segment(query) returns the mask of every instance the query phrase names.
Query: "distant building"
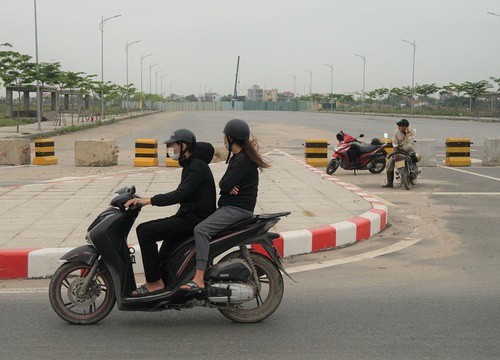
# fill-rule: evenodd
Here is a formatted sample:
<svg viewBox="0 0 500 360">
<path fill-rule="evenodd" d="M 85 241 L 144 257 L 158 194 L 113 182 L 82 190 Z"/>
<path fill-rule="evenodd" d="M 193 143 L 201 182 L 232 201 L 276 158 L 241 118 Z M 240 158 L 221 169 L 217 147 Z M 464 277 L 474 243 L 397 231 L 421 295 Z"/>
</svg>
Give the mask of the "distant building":
<svg viewBox="0 0 500 360">
<path fill-rule="evenodd" d="M 258 85 L 255 85 L 248 89 L 248 93 L 247 100 L 250 101 L 270 101 L 274 102 L 278 101 L 279 96 L 278 91 L 277 89 L 265 90 L 261 89 Z"/>
<path fill-rule="evenodd" d="M 255 85 L 248 89 L 247 101 L 263 101 L 263 93 L 264 91 L 258 85 Z"/>
<path fill-rule="evenodd" d="M 276 89 L 272 89 L 270 90 L 264 90 L 263 97 L 263 101 L 270 101 L 274 102 L 278 101 L 278 90 Z"/>
<path fill-rule="evenodd" d="M 293 93 L 289 91 L 285 91 L 285 92 L 279 94 L 278 97 L 278 101 L 292 101 L 295 97 Z"/>
</svg>

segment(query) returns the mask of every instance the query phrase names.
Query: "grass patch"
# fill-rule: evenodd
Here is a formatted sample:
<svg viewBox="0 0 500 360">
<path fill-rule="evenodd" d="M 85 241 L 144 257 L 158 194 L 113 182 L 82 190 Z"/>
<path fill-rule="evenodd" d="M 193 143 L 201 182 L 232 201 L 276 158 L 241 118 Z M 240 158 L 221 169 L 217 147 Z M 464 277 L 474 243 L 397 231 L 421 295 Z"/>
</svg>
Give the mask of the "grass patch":
<svg viewBox="0 0 500 360">
<path fill-rule="evenodd" d="M 0 113 L 0 127 L 15 126 L 17 125 L 17 118 L 2 118 L 2 116 Z M 22 125 L 31 123 L 30 121 L 24 118 L 20 118 L 19 124 Z"/>
</svg>

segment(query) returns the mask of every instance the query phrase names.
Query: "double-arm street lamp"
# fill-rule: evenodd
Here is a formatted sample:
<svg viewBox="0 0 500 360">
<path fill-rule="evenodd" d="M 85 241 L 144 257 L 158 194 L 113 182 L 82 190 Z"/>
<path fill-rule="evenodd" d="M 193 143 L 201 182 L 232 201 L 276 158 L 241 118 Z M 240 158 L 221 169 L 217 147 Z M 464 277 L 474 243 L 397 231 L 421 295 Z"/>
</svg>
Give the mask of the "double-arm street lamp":
<svg viewBox="0 0 500 360">
<path fill-rule="evenodd" d="M 141 42 L 141 40 L 137 40 L 130 43 L 127 41 L 125 48 L 126 56 L 126 84 L 127 96 L 127 100 L 126 107 L 128 113 L 129 111 L 129 88 L 128 69 L 128 48 L 133 44 L 135 44 Z"/>
<path fill-rule="evenodd" d="M 364 114 L 365 100 L 365 80 L 366 62 L 366 56 L 364 55 L 360 55 L 356 54 L 354 55 L 363 59 L 363 79 L 362 98 L 362 111 Z"/>
<path fill-rule="evenodd" d="M 410 111 L 410 116 L 414 115 L 413 114 L 413 109 L 414 89 L 414 79 L 415 63 L 416 43 L 415 41 L 411 42 L 403 39 L 400 40 L 409 44 L 413 47 L 413 54 L 412 73 L 412 83 L 411 92 Z"/>
<path fill-rule="evenodd" d="M 103 118 L 104 114 L 104 26 L 107 21 L 111 19 L 116 18 L 121 16 L 121 14 L 116 15 L 106 18 L 105 19 L 102 15 L 101 17 L 101 21 L 99 25 L 99 27 L 101 31 L 101 113 L 100 122 Z"/>
</svg>

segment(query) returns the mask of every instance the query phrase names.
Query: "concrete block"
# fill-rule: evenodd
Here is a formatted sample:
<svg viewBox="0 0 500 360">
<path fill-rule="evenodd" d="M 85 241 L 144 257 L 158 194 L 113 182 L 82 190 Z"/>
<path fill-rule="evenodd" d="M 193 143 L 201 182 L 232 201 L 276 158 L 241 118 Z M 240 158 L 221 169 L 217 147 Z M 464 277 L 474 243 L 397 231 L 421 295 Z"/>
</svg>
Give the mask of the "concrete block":
<svg viewBox="0 0 500 360">
<path fill-rule="evenodd" d="M 496 138 L 485 138 L 483 144 L 483 155 L 482 166 L 500 166 L 500 137 Z"/>
<path fill-rule="evenodd" d="M 31 163 L 31 158 L 30 141 L 27 139 L 0 139 L 0 165 L 22 165 Z"/>
<path fill-rule="evenodd" d="M 437 162 L 436 161 L 436 139 L 417 139 L 417 141 L 414 145 L 414 149 L 421 154 L 422 158 L 418 165 L 420 167 L 435 167 Z"/>
<path fill-rule="evenodd" d="M 119 149 L 115 140 L 107 139 L 87 139 L 83 140 L 75 140 L 75 165 L 77 166 L 100 167 L 115 166 L 118 162 Z"/>
</svg>

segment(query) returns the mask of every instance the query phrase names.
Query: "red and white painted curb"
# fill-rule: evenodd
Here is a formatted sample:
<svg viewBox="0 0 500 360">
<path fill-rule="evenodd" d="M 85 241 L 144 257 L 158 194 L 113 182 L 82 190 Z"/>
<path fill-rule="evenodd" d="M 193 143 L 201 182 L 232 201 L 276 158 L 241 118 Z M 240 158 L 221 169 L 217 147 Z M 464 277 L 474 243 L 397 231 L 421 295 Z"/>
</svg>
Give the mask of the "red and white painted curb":
<svg viewBox="0 0 500 360">
<path fill-rule="evenodd" d="M 315 172 L 327 180 L 332 181 L 354 193 L 370 203 L 372 207 L 366 212 L 351 219 L 309 229 L 282 232 L 280 237 L 274 241 L 274 246 L 283 257 L 302 254 L 312 253 L 349 245 L 368 239 L 386 228 L 388 211 L 387 207 L 378 199 L 366 193 L 359 187 L 346 183 L 335 177 L 328 175 L 323 171 L 309 165 L 303 161 L 279 150 L 274 150 Z M 0 279 L 23 278 L 35 278 L 51 276 L 58 266 L 58 260 L 72 248 L 45 248 L 41 249 L 22 249 L 0 250 Z M 138 273 L 143 270 L 139 246 L 135 245 L 136 268 Z M 258 252 L 265 251 L 258 246 L 253 247 Z"/>
<path fill-rule="evenodd" d="M 349 245 L 365 240 L 382 231 L 386 228 L 387 222 L 388 208 L 378 199 L 366 193 L 359 187 L 346 183 L 335 177 L 327 174 L 323 171 L 307 164 L 306 162 L 280 150 L 273 150 L 302 165 L 326 179 L 334 182 L 359 196 L 371 204 L 372 208 L 368 211 L 351 219 L 335 223 L 309 229 L 290 231 L 281 233 L 281 237 L 274 241 L 274 245 L 283 257 L 294 255 L 312 253 Z M 264 250 L 257 247 L 256 248 L 260 253 Z"/>
</svg>

